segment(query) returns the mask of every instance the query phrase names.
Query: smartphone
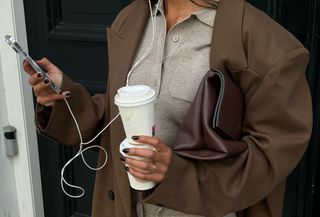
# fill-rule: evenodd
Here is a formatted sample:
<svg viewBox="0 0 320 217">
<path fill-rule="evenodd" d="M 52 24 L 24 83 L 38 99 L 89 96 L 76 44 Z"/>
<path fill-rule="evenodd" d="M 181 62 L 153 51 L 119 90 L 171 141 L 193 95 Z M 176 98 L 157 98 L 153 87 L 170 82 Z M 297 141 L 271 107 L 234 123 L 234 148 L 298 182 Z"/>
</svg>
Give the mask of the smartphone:
<svg viewBox="0 0 320 217">
<path fill-rule="evenodd" d="M 28 62 L 37 73 L 41 73 L 46 80 L 47 78 L 50 82 L 49 86 L 50 86 L 52 90 L 58 94 L 61 94 L 62 92 L 60 88 L 52 81 L 46 71 L 39 66 L 25 51 L 15 40 L 12 36 L 8 35 L 6 35 L 5 38 L 5 42 L 16 52 L 22 55 Z"/>
</svg>

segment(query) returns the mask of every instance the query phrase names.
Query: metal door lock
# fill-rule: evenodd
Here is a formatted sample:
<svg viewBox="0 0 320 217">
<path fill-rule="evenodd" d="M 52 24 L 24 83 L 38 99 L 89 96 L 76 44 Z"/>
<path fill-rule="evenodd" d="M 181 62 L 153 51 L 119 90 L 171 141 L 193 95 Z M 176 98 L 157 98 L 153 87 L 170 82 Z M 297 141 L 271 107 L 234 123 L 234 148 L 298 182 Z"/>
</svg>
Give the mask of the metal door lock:
<svg viewBox="0 0 320 217">
<path fill-rule="evenodd" d="M 18 147 L 16 139 L 16 128 L 15 128 L 12 126 L 9 125 L 2 128 L 2 129 L 4 137 L 4 151 L 7 157 L 13 157 L 17 155 L 18 153 Z"/>
</svg>

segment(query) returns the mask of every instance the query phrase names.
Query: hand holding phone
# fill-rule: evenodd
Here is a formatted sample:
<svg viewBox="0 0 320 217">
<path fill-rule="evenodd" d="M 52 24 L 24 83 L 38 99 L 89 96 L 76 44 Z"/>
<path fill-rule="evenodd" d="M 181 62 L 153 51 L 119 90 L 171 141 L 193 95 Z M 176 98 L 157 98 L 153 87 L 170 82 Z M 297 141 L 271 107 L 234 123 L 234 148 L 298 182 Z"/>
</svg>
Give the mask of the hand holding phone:
<svg viewBox="0 0 320 217">
<path fill-rule="evenodd" d="M 52 89 L 52 90 L 58 94 L 61 94 L 62 92 L 59 87 L 59 86 L 54 83 L 47 74 L 47 72 L 42 69 L 25 51 L 15 40 L 12 36 L 8 35 L 6 35 L 5 38 L 6 43 L 11 46 L 13 50 L 22 55 L 23 55 L 26 60 L 37 73 L 41 73 L 42 76 L 46 79 L 50 81 L 50 85 L 49 85 Z"/>
<path fill-rule="evenodd" d="M 29 79 L 29 83 L 33 88 L 35 94 L 37 98 L 37 102 L 42 105 L 48 106 L 52 106 L 54 105 L 56 100 L 60 100 L 71 96 L 71 92 L 70 91 L 66 91 L 59 94 L 55 93 L 50 86 L 50 82 L 54 81 L 59 87 L 61 86 L 62 78 L 63 74 L 61 70 L 53 64 L 47 59 L 43 58 L 37 62 L 41 67 L 45 68 L 50 76 L 51 80 L 47 80 L 41 73 L 36 73 L 35 71 L 30 64 L 26 61 L 23 62 L 23 67 L 26 72 L 31 75 Z"/>
<path fill-rule="evenodd" d="M 69 91 L 62 92 L 60 88 L 62 81 L 63 74 L 61 70 L 49 61 L 48 59 L 44 58 L 38 61 L 34 61 L 24 50 L 14 39 L 14 38 L 6 34 L 5 39 L 8 45 L 9 45 L 18 53 L 24 56 L 25 59 L 23 63 L 23 67 L 26 72 L 30 75 L 29 82 L 32 87 L 37 98 L 37 103 L 47 106 L 53 106 L 56 100 L 60 100 L 71 96 L 71 92 Z"/>
</svg>

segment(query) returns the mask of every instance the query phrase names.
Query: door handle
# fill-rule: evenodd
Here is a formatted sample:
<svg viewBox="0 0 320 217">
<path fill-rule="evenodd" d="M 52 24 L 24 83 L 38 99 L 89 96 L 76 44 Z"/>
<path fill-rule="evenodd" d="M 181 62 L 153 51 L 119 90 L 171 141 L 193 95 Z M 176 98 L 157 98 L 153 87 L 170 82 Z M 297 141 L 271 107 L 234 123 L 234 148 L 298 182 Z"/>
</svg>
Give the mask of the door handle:
<svg viewBox="0 0 320 217">
<path fill-rule="evenodd" d="M 18 153 L 18 147 L 16 137 L 16 128 L 12 126 L 8 125 L 2 128 L 3 136 L 4 140 L 4 144 L 3 149 L 4 147 L 4 153 L 5 153 L 7 157 L 13 157 L 17 155 Z"/>
</svg>

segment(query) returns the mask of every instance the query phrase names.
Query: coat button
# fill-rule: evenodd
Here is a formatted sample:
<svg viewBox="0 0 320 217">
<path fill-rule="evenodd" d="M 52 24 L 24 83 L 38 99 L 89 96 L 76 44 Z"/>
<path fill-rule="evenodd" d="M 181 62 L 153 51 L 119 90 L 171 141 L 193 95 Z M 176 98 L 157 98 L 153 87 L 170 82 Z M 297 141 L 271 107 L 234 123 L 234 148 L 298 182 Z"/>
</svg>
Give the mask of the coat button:
<svg viewBox="0 0 320 217">
<path fill-rule="evenodd" d="M 107 191 L 109 192 L 107 193 L 110 200 L 114 201 L 115 197 L 115 196 L 114 192 L 110 190 L 111 191 Z"/>
</svg>

